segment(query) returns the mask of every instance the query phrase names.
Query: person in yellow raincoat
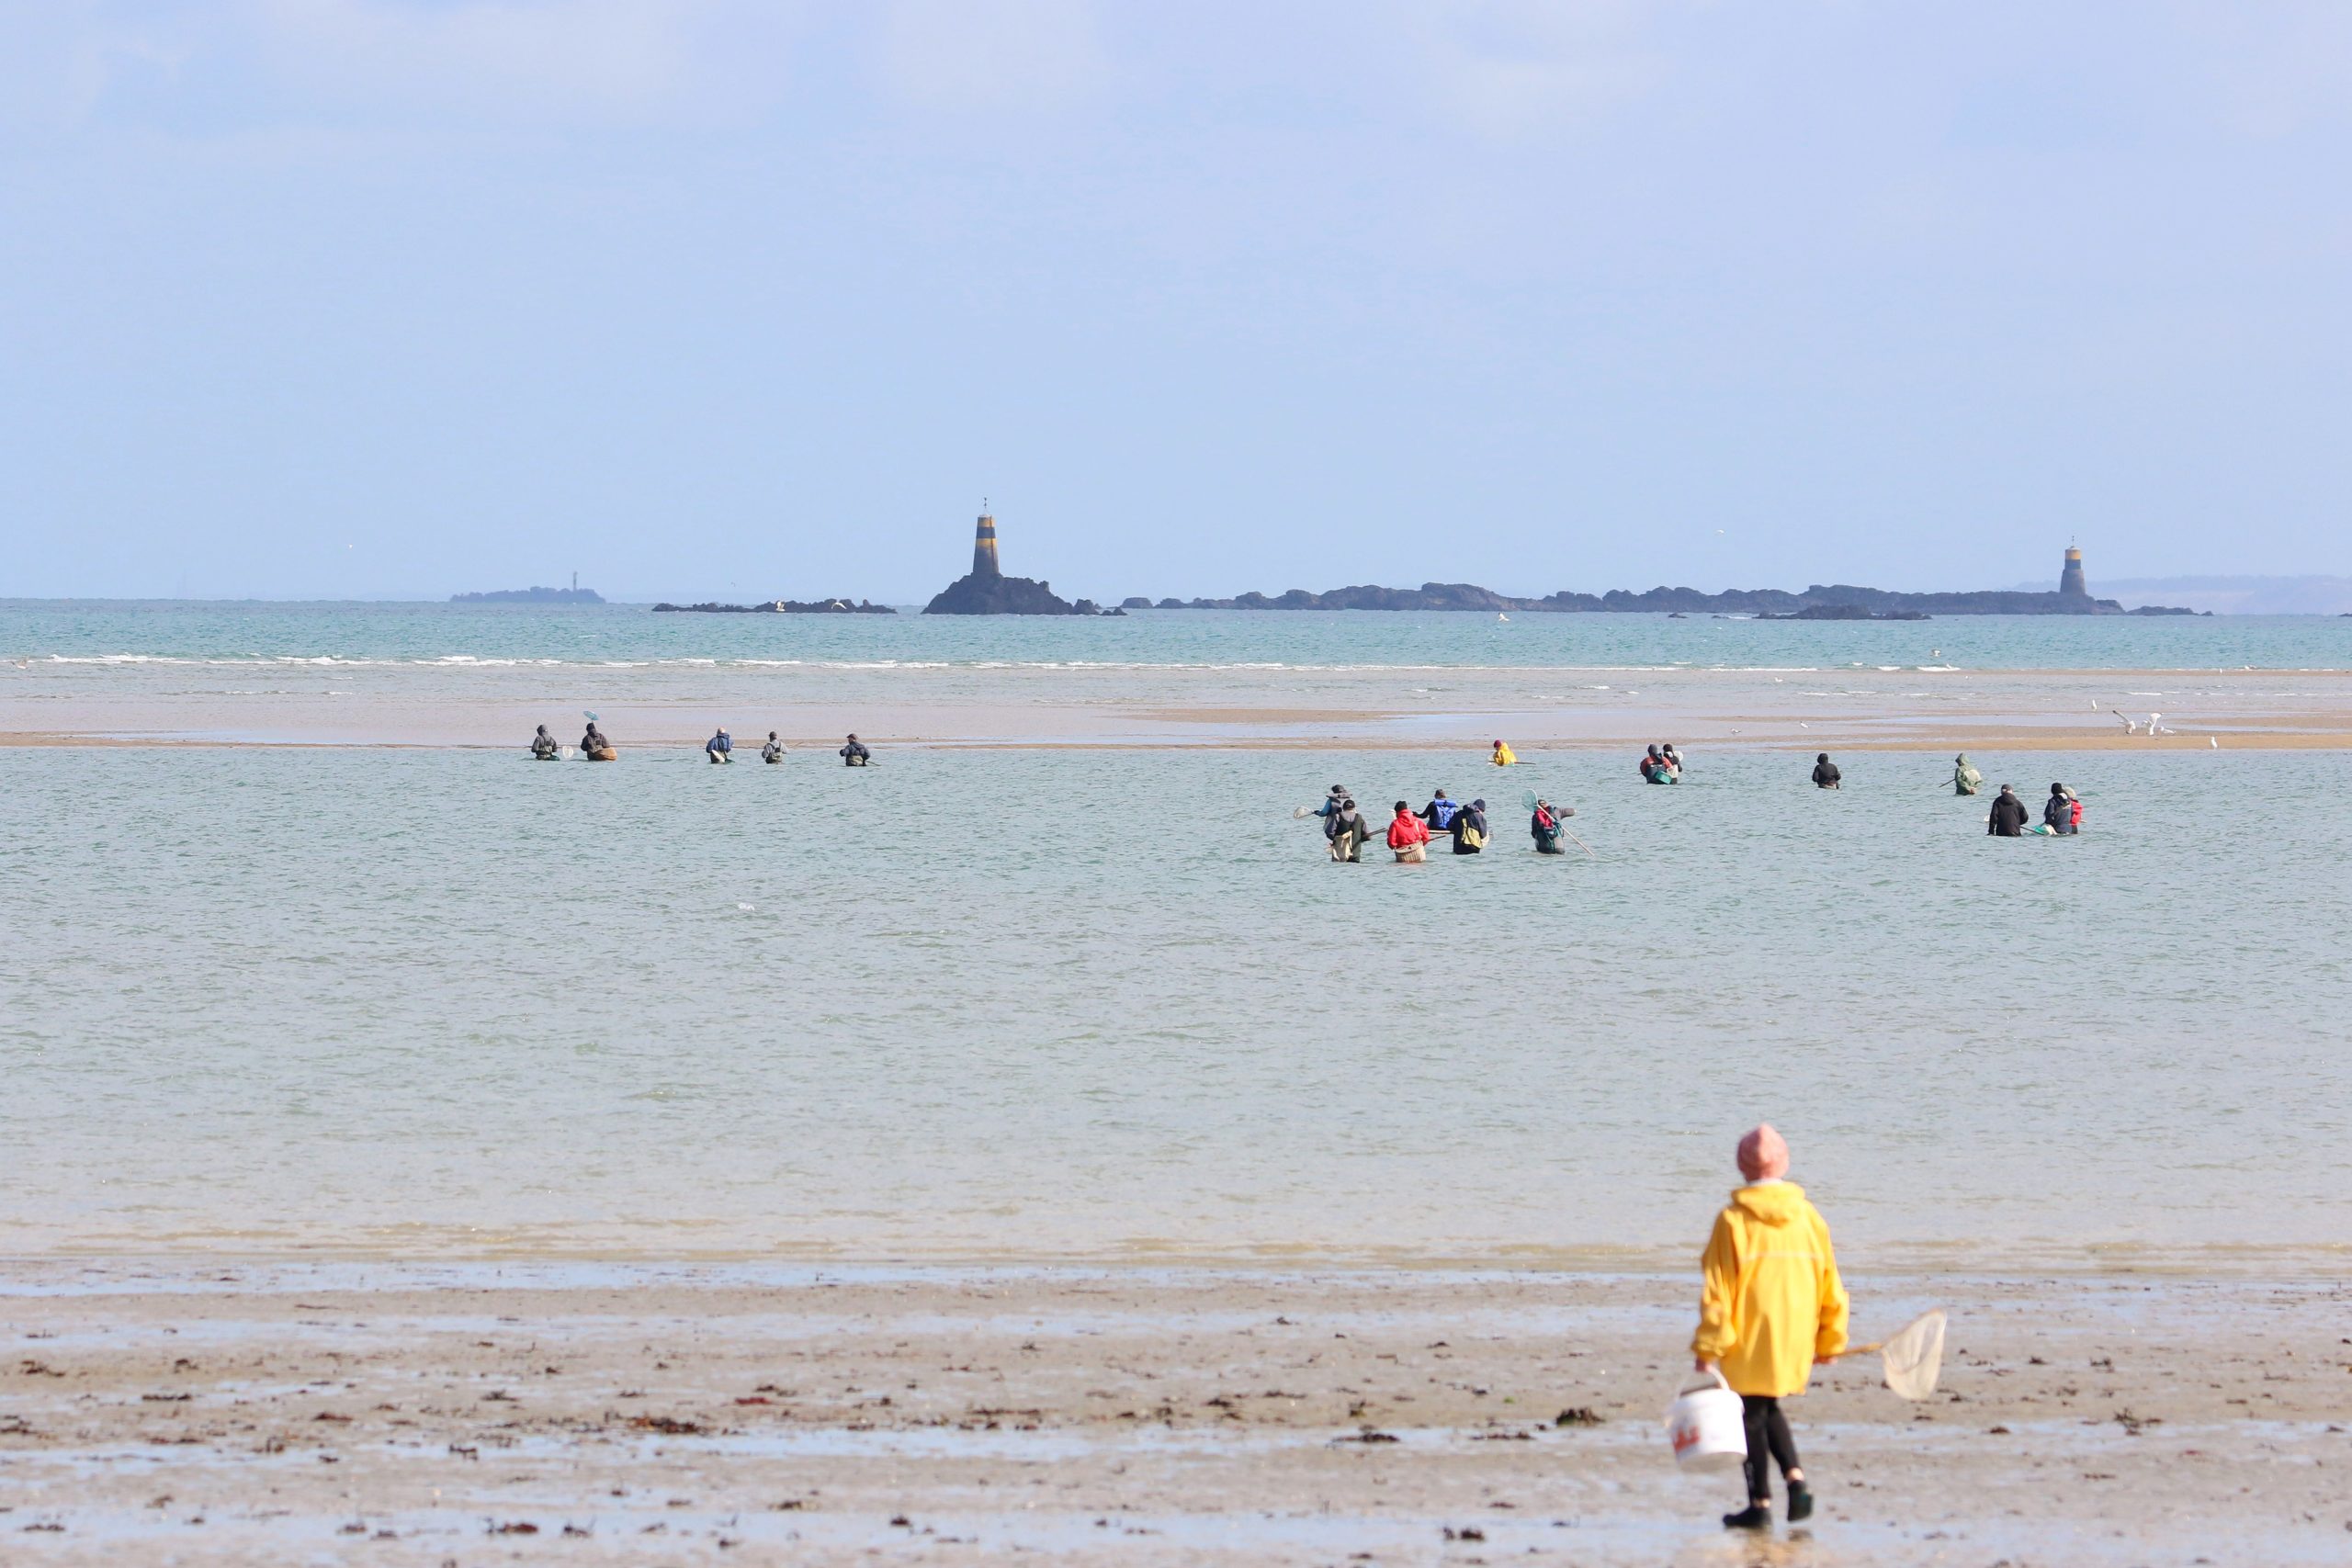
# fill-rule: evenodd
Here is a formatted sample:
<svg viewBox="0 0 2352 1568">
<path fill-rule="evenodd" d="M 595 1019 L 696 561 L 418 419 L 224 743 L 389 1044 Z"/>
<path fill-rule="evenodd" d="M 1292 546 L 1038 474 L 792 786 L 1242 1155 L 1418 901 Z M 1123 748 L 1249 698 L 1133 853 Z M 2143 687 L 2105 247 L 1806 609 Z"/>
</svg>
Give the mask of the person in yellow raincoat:
<svg viewBox="0 0 2352 1568">
<path fill-rule="evenodd" d="M 1493 765 L 1503 766 L 1515 764 L 1517 760 L 1512 750 L 1505 741 L 1498 739 L 1493 742 L 1493 751 L 1490 760 Z"/>
<path fill-rule="evenodd" d="M 1716 1370 L 1742 1399 L 1747 1450 L 1746 1468 L 1749 1503 L 1743 1512 L 1724 1516 L 1726 1528 L 1763 1529 L 1771 1520 L 1770 1467 L 1777 1461 L 1786 1483 L 1791 1522 L 1809 1517 L 1814 1504 L 1780 1400 L 1805 1391 L 1813 1366 L 1840 1355 L 1848 1346 L 1848 1299 L 1838 1275 L 1827 1224 L 1800 1187 L 1784 1179 L 1791 1157 L 1785 1140 L 1766 1123 L 1744 1135 L 1736 1159 L 1745 1181 L 1717 1216 L 1704 1255 L 1700 1325 L 1690 1347 L 1700 1371 Z"/>
</svg>

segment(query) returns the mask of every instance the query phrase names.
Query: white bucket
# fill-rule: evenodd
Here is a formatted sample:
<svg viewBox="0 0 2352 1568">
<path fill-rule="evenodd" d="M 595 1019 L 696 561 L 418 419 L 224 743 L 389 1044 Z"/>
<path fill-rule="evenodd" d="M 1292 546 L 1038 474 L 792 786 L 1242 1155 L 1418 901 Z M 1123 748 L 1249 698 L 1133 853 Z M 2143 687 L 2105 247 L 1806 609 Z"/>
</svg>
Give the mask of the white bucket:
<svg viewBox="0 0 2352 1568">
<path fill-rule="evenodd" d="M 1745 1462 L 1747 1452 L 1742 1401 L 1716 1370 L 1709 1370 L 1709 1383 L 1690 1385 L 1680 1392 L 1666 1415 L 1666 1427 L 1679 1466 L 1686 1472 L 1703 1472 L 1727 1469 Z"/>
</svg>

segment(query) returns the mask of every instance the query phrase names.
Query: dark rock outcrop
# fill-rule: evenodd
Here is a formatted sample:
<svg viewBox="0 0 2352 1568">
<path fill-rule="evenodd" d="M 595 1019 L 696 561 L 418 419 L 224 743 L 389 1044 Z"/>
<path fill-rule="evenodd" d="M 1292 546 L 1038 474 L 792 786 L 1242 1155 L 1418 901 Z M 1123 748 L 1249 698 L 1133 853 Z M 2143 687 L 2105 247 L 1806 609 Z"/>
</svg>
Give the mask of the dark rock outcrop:
<svg viewBox="0 0 2352 1568">
<path fill-rule="evenodd" d="M 1813 607 L 1843 607 L 1860 613 L 1851 619 L 1948 615 L 2124 615 L 2119 602 L 2049 592 L 1995 591 L 1914 594 L 1852 585 L 1814 585 L 1801 592 L 1778 590 L 1732 590 L 1712 594 L 1686 587 L 1659 587 L 1639 593 L 1618 589 L 1598 595 L 1565 590 L 1539 598 L 1510 597 L 1476 585 L 1429 582 L 1415 590 L 1358 585 L 1318 593 L 1295 589 L 1272 597 L 1257 592 L 1223 599 L 1159 600 L 1156 607 L 1165 609 L 1324 610 L 1445 610 L 1571 613 L 1719 613 L 1793 616 Z"/>
<path fill-rule="evenodd" d="M 1096 614 L 1091 605 L 1083 609 L 1053 594 L 1046 581 L 1003 575 L 974 572 L 957 580 L 934 597 L 922 613 L 928 615 L 1069 615 Z"/>
</svg>

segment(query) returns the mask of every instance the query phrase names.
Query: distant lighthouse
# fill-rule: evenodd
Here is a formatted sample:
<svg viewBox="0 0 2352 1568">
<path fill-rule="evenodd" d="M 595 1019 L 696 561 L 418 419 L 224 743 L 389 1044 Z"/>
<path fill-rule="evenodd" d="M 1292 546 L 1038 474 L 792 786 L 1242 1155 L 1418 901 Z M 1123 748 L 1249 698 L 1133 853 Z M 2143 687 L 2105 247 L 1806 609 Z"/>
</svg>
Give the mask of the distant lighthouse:
<svg viewBox="0 0 2352 1568">
<path fill-rule="evenodd" d="M 2062 596 L 2088 597 L 2080 547 L 2070 544 L 2064 553 L 2063 569 L 2058 592 Z"/>
<path fill-rule="evenodd" d="M 996 578 L 1001 575 L 998 553 L 996 529 L 993 515 L 983 512 L 977 522 L 972 570 L 972 576 L 979 578 Z M 2079 570 L 2075 573 L 2079 582 Z"/>
</svg>

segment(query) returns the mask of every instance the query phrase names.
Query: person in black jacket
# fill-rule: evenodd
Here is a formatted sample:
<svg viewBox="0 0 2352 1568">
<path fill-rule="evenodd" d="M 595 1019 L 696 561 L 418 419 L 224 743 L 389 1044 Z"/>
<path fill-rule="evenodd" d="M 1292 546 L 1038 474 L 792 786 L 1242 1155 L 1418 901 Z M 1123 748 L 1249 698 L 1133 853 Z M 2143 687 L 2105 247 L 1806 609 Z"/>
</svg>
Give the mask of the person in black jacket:
<svg viewBox="0 0 2352 1568">
<path fill-rule="evenodd" d="M 1831 761 L 1827 752 L 1818 753 L 1815 768 L 1812 772 L 1812 781 L 1819 789 L 1841 789 L 1841 773 L 1838 767 Z"/>
<path fill-rule="evenodd" d="M 1453 838 L 1453 853 L 1459 855 L 1481 853 L 1490 830 L 1485 814 L 1485 802 L 1480 798 L 1456 810 L 1452 819 L 1449 829 Z"/>
<path fill-rule="evenodd" d="M 1342 795 L 1330 803 L 1333 808 L 1326 819 L 1324 829 L 1331 859 L 1343 863 L 1361 863 L 1361 852 L 1363 842 L 1369 832 L 1369 825 L 1359 812 L 1352 798 Z"/>
<path fill-rule="evenodd" d="M 2015 795 L 2012 785 L 2004 784 L 1992 806 L 1988 826 L 1988 836 L 2021 837 L 2030 816 L 2025 804 Z"/>
</svg>

